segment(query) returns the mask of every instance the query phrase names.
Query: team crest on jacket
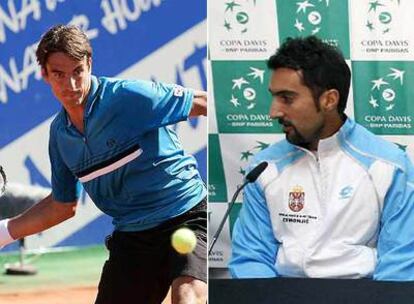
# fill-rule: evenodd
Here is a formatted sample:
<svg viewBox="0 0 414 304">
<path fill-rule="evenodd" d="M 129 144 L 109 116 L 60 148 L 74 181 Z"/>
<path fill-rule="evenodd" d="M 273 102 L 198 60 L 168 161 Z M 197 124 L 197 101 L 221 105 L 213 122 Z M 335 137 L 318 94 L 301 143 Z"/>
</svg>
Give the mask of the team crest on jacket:
<svg viewBox="0 0 414 304">
<path fill-rule="evenodd" d="M 301 211 L 303 209 L 304 205 L 305 194 L 302 187 L 297 185 L 296 187 L 295 185 L 289 193 L 289 199 L 288 203 L 289 207 L 292 211 L 297 212 Z"/>
</svg>

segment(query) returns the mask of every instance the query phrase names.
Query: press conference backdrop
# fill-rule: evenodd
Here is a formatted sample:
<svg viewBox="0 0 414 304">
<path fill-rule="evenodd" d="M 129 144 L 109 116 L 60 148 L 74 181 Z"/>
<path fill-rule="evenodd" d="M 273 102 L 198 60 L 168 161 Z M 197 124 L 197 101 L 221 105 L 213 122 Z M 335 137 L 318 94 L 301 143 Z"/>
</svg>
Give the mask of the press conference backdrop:
<svg viewBox="0 0 414 304">
<path fill-rule="evenodd" d="M 270 101 L 268 86 L 269 73 L 265 61 L 287 37 L 315 35 L 341 49 L 352 72 L 352 85 L 346 113 L 358 122 L 373 132 L 396 144 L 414 159 L 414 52 L 414 20 L 411 16 L 414 9 L 414 1 L 407 0 L 289 0 L 217 0 L 208 2 L 209 25 L 209 41 L 212 109 L 209 119 L 209 200 L 210 237 L 217 228 L 218 223 L 227 207 L 227 203 L 245 175 L 245 169 L 254 154 L 285 137 L 280 126 L 268 116 Z M 230 254 L 230 239 L 233 225 L 240 209 L 242 198 L 240 196 L 210 258 L 210 267 L 226 267 Z"/>
<path fill-rule="evenodd" d="M 42 80 L 35 56 L 36 47 L 42 33 L 55 24 L 70 24 L 79 26 L 88 34 L 94 49 L 93 60 L 93 74 L 101 76 L 157 80 L 205 90 L 207 86 L 206 73 L 206 1 L 180 0 L 33 0 L 9 0 L 0 2 L 0 163 L 5 169 L 10 181 L 26 184 L 50 187 L 50 168 L 48 153 L 49 126 L 56 113 L 60 110 L 60 105 Z M 102 243 L 104 236 L 112 231 L 111 220 L 97 209 L 87 195 L 83 192 L 80 201 L 76 217 L 67 222 L 40 234 L 27 238 L 27 248 L 32 249 L 51 246 L 82 245 Z M 183 142 L 185 149 L 197 157 L 203 178 L 206 174 L 207 119 L 201 118 L 178 124 L 174 126 Z M 13 249 L 17 245 L 9 245 L 8 250 Z"/>
</svg>

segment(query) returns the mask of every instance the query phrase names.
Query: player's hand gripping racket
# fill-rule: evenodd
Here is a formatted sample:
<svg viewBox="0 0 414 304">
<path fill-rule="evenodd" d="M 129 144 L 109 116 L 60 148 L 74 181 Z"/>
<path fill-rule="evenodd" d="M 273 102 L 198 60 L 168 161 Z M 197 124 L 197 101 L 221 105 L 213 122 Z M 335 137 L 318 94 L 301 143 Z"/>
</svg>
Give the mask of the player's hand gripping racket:
<svg viewBox="0 0 414 304">
<path fill-rule="evenodd" d="M 7 178 L 4 170 L 2 166 L 0 166 L 0 196 L 5 192 L 7 183 Z"/>
</svg>

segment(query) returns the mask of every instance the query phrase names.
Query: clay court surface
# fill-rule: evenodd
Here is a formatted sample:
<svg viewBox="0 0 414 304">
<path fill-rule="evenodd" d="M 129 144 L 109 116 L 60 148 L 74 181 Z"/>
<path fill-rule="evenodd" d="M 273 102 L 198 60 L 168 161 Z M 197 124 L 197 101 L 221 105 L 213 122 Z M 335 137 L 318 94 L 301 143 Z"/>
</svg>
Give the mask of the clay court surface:
<svg viewBox="0 0 414 304">
<path fill-rule="evenodd" d="M 47 303 L 60 304 L 74 304 L 93 303 L 96 295 L 96 287 L 73 287 L 66 289 L 59 289 L 53 290 L 53 287 L 49 290 L 41 291 L 8 293 L 2 293 L 0 296 L 0 303 L 3 304 L 9 303 L 18 304 L 43 304 Z"/>
<path fill-rule="evenodd" d="M 95 246 L 81 249 L 72 249 L 59 252 L 55 252 L 32 256 L 28 255 L 29 262 L 38 269 L 38 274 L 31 276 L 12 276 L 3 274 L 5 264 L 16 262 L 18 256 L 12 255 L 0 255 L 0 304 L 90 304 L 94 302 L 102 266 L 107 257 L 107 253 L 103 246 Z M 169 295 L 162 304 L 170 304 Z"/>
<path fill-rule="evenodd" d="M 96 287 L 74 287 L 65 290 L 61 289 L 45 291 L 35 292 L 27 292 L 4 294 L 0 294 L 0 304 L 12 303 L 15 304 L 43 304 L 47 303 L 60 304 L 79 304 L 94 303 L 95 298 L 96 294 Z M 162 304 L 171 304 L 169 294 Z"/>
</svg>

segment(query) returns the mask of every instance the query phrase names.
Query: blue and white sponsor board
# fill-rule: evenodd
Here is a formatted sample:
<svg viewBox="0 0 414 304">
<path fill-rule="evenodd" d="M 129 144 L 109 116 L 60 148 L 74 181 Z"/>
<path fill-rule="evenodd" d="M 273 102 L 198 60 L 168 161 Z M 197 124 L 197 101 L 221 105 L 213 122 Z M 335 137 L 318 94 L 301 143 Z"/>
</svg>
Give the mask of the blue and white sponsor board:
<svg viewBox="0 0 414 304">
<path fill-rule="evenodd" d="M 153 79 L 203 90 L 207 90 L 206 55 L 207 51 L 206 38 L 206 1 L 178 0 L 92 0 L 88 1 L 76 0 L 6 0 L 0 2 L 0 163 L 5 169 L 10 181 L 26 184 L 50 187 L 50 168 L 48 153 L 49 126 L 55 115 L 60 109 L 60 105 L 42 79 L 35 55 L 36 46 L 42 34 L 54 24 L 74 24 L 85 30 L 91 40 L 93 51 L 93 75 L 128 78 Z M 76 246 L 101 243 L 106 235 L 112 231 L 111 219 L 99 211 L 87 195 L 83 193 L 78 208 L 77 215 L 66 222 L 37 235 L 27 238 L 27 247 L 31 249 L 54 246 Z M 202 176 L 206 177 L 206 118 L 199 118 L 177 124 L 176 128 L 187 152 L 196 156 Z M 15 248 L 16 244 L 8 246 L 8 250 Z"/>
</svg>

